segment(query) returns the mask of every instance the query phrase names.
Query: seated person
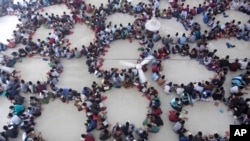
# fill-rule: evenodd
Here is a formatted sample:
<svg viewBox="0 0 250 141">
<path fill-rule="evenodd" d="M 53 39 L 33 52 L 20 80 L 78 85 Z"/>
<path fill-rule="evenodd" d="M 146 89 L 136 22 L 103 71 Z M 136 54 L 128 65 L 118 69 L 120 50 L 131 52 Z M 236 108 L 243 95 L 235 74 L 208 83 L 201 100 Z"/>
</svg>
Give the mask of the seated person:
<svg viewBox="0 0 250 141">
<path fill-rule="evenodd" d="M 61 88 L 57 91 L 57 95 L 60 96 L 60 97 L 63 103 L 64 102 L 69 103 L 69 102 L 70 98 L 69 100 L 70 96 L 69 93 L 71 93 L 69 92 L 73 90 L 71 89 L 65 88 Z"/>
<path fill-rule="evenodd" d="M 180 95 L 184 92 L 185 88 L 184 90 L 185 87 L 183 83 L 181 83 L 181 84 L 176 86 L 176 90 L 175 90 L 177 95 Z"/>
<path fill-rule="evenodd" d="M 197 58 L 198 52 L 199 51 L 195 48 L 192 48 L 192 49 L 189 54 L 190 58 L 193 59 Z"/>
<path fill-rule="evenodd" d="M 8 116 L 8 118 L 10 118 L 9 124 L 12 125 L 19 125 L 22 121 L 22 120 L 19 116 L 12 114 L 14 113 L 9 113 Z"/>
<path fill-rule="evenodd" d="M 230 89 L 230 93 L 235 95 L 236 96 L 241 96 L 245 94 L 249 94 L 248 93 L 244 88 L 243 86 L 232 86 Z"/>
<path fill-rule="evenodd" d="M 3 126 L 4 131 L 3 134 L 5 136 L 9 138 L 17 138 L 19 132 L 18 131 L 18 126 L 16 125 L 9 125 L 7 126 Z"/>
<path fill-rule="evenodd" d="M 179 98 L 175 97 L 177 98 L 173 98 L 170 103 L 171 107 L 178 112 L 181 112 L 182 111 L 182 107 L 183 107 Z"/>
<path fill-rule="evenodd" d="M 86 12 L 89 13 L 93 12 L 93 9 L 91 4 L 88 4 L 86 7 Z"/>
<path fill-rule="evenodd" d="M 159 31 L 157 31 L 153 33 L 152 40 L 155 42 L 159 41 L 161 38 L 160 33 L 159 35 Z"/>
<path fill-rule="evenodd" d="M 162 13 L 161 14 L 161 18 L 164 19 L 168 19 L 168 14 L 166 9 L 163 9 Z"/>
<path fill-rule="evenodd" d="M 90 133 L 86 133 L 88 134 L 81 134 L 81 139 L 79 140 L 84 141 L 95 141 L 95 140 L 94 136 Z"/>
<path fill-rule="evenodd" d="M 151 123 L 147 124 L 147 131 L 153 133 L 158 133 L 160 129 L 159 127 Z"/>
<path fill-rule="evenodd" d="M 123 131 L 122 130 L 119 123 L 115 123 L 117 124 L 113 127 L 112 132 L 112 137 L 116 140 L 122 140 Z"/>
<path fill-rule="evenodd" d="M 6 45 L 10 48 L 15 48 L 16 46 L 15 41 L 13 40 L 7 39 L 8 44 Z"/>
<path fill-rule="evenodd" d="M 21 130 L 26 131 L 34 126 L 35 124 L 33 120 L 35 118 L 29 118 L 31 119 L 26 119 L 20 124 L 20 128 Z"/>
<path fill-rule="evenodd" d="M 1 132 L 0 135 L 0 140 L 3 141 L 7 141 L 8 138 L 4 135 L 4 132 Z"/>
<path fill-rule="evenodd" d="M 169 121 L 176 123 L 176 122 L 180 120 L 180 113 L 173 110 L 170 110 L 169 113 L 168 117 Z"/>
<path fill-rule="evenodd" d="M 106 140 L 110 138 L 111 136 L 111 132 L 107 129 L 105 129 L 101 131 L 99 135 L 99 139 L 102 140 Z"/>
<path fill-rule="evenodd" d="M 158 55 L 160 59 L 163 58 L 164 59 L 168 59 L 169 57 L 170 52 L 164 47 L 158 49 L 158 54 L 160 55 Z"/>
<path fill-rule="evenodd" d="M 25 106 L 17 104 L 15 104 L 9 107 L 9 109 L 13 111 L 11 112 L 15 115 L 21 115 L 25 110 Z"/>
<path fill-rule="evenodd" d="M 22 48 L 21 48 L 19 49 L 18 50 L 19 56 L 22 57 L 26 57 L 28 53 Z"/>
<path fill-rule="evenodd" d="M 180 99 L 183 105 L 189 105 L 190 103 L 191 107 L 193 105 L 191 96 L 187 93 L 183 93 L 180 95 Z"/>
<path fill-rule="evenodd" d="M 41 116 L 41 108 L 37 106 L 30 106 L 32 107 L 28 107 L 27 110 L 28 114 L 30 114 L 32 116 L 37 117 Z"/>
<path fill-rule="evenodd" d="M 95 129 L 96 129 L 97 125 L 96 126 L 96 121 L 92 119 L 88 119 L 86 124 L 85 122 L 85 124 L 87 133 L 88 132 L 89 132 Z"/>
<path fill-rule="evenodd" d="M 123 127 L 121 127 L 123 132 L 125 136 L 131 136 L 132 135 L 135 128 L 135 125 L 131 123 L 128 121 L 126 123 L 121 126 Z"/>
<path fill-rule="evenodd" d="M 235 72 L 240 69 L 240 64 L 238 59 L 235 59 L 235 61 L 229 64 L 229 70 Z"/>
<path fill-rule="evenodd" d="M 232 86 L 240 86 L 244 87 L 246 85 L 246 81 L 245 83 L 244 78 L 241 77 L 243 76 L 237 76 L 233 78 L 232 77 L 231 82 Z"/>
<path fill-rule="evenodd" d="M 108 79 L 103 79 L 101 83 L 101 86 L 104 91 L 107 91 L 111 89 L 113 85 Z"/>
<path fill-rule="evenodd" d="M 222 87 L 218 88 L 216 88 L 212 95 L 212 97 L 214 101 L 218 100 L 221 101 L 225 100 L 224 96 L 225 92 L 224 88 Z"/>
<path fill-rule="evenodd" d="M 34 133 L 34 131 L 30 130 L 31 131 L 27 131 L 23 133 L 23 135 L 24 141 L 28 140 L 26 141 L 34 140 L 41 141 L 45 141 L 42 136 L 41 132 L 37 133 L 39 134 Z"/>
<path fill-rule="evenodd" d="M 152 77 L 153 82 L 154 81 L 158 81 L 159 77 L 160 79 L 160 75 L 159 71 L 155 71 L 157 72 L 153 72 Z"/>
<path fill-rule="evenodd" d="M 0 42 L 0 51 L 5 51 L 7 48 L 8 47 L 4 44 Z"/>
<path fill-rule="evenodd" d="M 157 84 L 160 86 L 164 85 L 166 81 L 165 76 L 166 75 L 162 75 L 157 81 Z"/>
<path fill-rule="evenodd" d="M 211 101 L 212 99 L 211 100 L 212 96 L 211 98 L 212 94 L 212 91 L 208 90 L 204 90 L 201 94 L 201 100 L 206 101 Z"/>
<path fill-rule="evenodd" d="M 139 40 L 140 45 L 146 45 L 148 42 L 148 40 L 146 36 L 143 36 L 140 41 Z"/>
<path fill-rule="evenodd" d="M 182 134 L 186 132 L 187 130 L 184 128 L 185 120 L 182 120 L 182 119 L 178 121 L 174 124 L 173 129 L 173 131 L 178 134 Z"/>
</svg>

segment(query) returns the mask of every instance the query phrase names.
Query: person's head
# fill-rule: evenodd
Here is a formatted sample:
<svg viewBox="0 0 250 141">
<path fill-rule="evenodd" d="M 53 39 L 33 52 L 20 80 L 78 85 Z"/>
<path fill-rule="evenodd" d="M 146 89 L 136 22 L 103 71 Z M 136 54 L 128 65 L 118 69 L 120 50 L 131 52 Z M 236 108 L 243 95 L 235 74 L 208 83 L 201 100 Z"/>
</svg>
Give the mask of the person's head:
<svg viewBox="0 0 250 141">
<path fill-rule="evenodd" d="M 129 126 L 129 122 L 127 120 L 125 124 L 127 126 Z"/>
<path fill-rule="evenodd" d="M 3 125 L 3 129 L 7 131 L 8 129 L 9 128 L 5 125 L 4 127 Z"/>
<path fill-rule="evenodd" d="M 198 136 L 202 137 L 203 134 L 202 131 L 198 131 Z"/>
<path fill-rule="evenodd" d="M 13 113 L 9 113 L 8 116 L 9 118 L 13 117 Z"/>
<path fill-rule="evenodd" d="M 10 106 L 9 109 L 13 110 L 14 108 L 14 106 Z"/>
<path fill-rule="evenodd" d="M 184 88 L 184 84 L 182 82 L 180 86 L 180 87 Z"/>
<path fill-rule="evenodd" d="M 189 140 L 193 140 L 193 135 L 191 134 L 189 135 L 188 136 Z"/>
<path fill-rule="evenodd" d="M 86 137 L 86 134 L 81 134 L 81 137 L 84 138 Z"/>
<path fill-rule="evenodd" d="M 201 82 L 198 82 L 198 86 L 202 86 Z"/>
<path fill-rule="evenodd" d="M 160 78 L 165 79 L 165 75 L 161 75 L 163 76 Z"/>
<path fill-rule="evenodd" d="M 181 120 L 180 122 L 183 126 L 185 124 L 185 120 Z"/>
<path fill-rule="evenodd" d="M 169 86 L 172 86 L 172 82 L 169 82 Z"/>
<path fill-rule="evenodd" d="M 218 133 L 215 133 L 214 135 L 214 139 L 215 137 L 216 139 L 220 137 L 219 136 Z"/>
<path fill-rule="evenodd" d="M 175 98 L 175 101 L 178 102 L 181 100 L 179 98 Z"/>
<path fill-rule="evenodd" d="M 151 124 L 147 124 L 147 127 L 150 128 L 153 126 Z"/>
<path fill-rule="evenodd" d="M 107 134 L 108 133 L 109 133 L 108 129 L 104 129 L 103 132 Z"/>
<path fill-rule="evenodd" d="M 62 92 L 63 92 L 63 89 L 61 88 L 57 91 Z"/>
</svg>

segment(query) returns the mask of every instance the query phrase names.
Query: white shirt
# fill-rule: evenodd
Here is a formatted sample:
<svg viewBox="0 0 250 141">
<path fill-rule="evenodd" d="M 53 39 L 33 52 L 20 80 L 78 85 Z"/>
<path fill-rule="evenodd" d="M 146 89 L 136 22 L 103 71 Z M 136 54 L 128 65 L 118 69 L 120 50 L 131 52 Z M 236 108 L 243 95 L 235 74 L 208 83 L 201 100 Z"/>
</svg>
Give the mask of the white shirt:
<svg viewBox="0 0 250 141">
<path fill-rule="evenodd" d="M 183 93 L 184 92 L 184 88 L 180 87 L 176 89 L 176 93 L 179 95 Z"/>
<path fill-rule="evenodd" d="M 239 61 L 240 65 L 240 69 L 246 69 L 248 64 L 248 61 L 241 60 Z"/>
<path fill-rule="evenodd" d="M 193 88 L 200 93 L 202 93 L 204 88 L 200 86 L 198 86 L 198 84 Z"/>
<path fill-rule="evenodd" d="M 10 119 L 10 124 L 12 124 L 19 125 L 21 122 L 22 121 L 21 118 L 16 115 L 12 115 L 14 116 Z"/>
<path fill-rule="evenodd" d="M 239 87 L 238 86 L 234 86 L 230 88 L 230 93 L 234 94 L 235 93 L 239 93 Z"/>
<path fill-rule="evenodd" d="M 159 8 L 160 4 L 158 0 L 155 0 L 154 4 L 154 8 Z"/>
<path fill-rule="evenodd" d="M 92 106 L 92 102 L 88 101 L 83 102 L 86 103 L 86 107 L 90 108 Z"/>
<path fill-rule="evenodd" d="M 169 85 L 165 85 L 164 88 L 164 93 L 169 94 L 170 94 L 170 86 Z"/>
</svg>

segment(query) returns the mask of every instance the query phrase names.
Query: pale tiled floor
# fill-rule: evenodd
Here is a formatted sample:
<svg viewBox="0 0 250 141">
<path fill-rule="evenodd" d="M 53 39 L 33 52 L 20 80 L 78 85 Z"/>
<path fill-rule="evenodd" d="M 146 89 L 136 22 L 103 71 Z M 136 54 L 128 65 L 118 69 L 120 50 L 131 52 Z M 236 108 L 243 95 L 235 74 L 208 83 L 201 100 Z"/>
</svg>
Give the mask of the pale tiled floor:
<svg viewBox="0 0 250 141">
<path fill-rule="evenodd" d="M 51 141 L 76 141 L 80 139 L 80 134 L 84 132 L 85 112 L 78 112 L 71 102 L 68 104 L 64 104 L 57 100 L 48 105 L 44 105 L 44 110 L 41 117 L 36 119 L 36 131 L 41 131 L 46 140 Z M 117 122 L 125 122 L 127 119 L 134 123 L 137 127 L 141 127 L 143 119 L 145 118 L 146 108 L 148 101 L 135 89 L 115 89 L 105 93 L 109 97 L 104 103 L 108 108 L 108 121 L 113 125 Z M 186 115 L 189 119 L 186 123 L 186 128 L 195 133 L 200 130 L 207 134 L 216 131 L 221 134 L 229 130 L 229 124 L 233 123 L 233 118 L 222 103 L 216 108 L 212 102 L 196 102 L 193 107 L 185 107 L 190 112 Z M 214 74 L 207 70 L 197 62 L 189 59 L 178 56 L 171 56 L 171 59 L 164 62 L 164 73 L 168 80 L 176 83 L 206 80 Z M 83 86 L 90 86 L 93 81 L 101 82 L 100 80 L 89 74 L 85 62 L 85 58 L 80 59 L 62 60 L 64 71 L 61 75 L 59 85 L 61 87 L 69 87 L 81 91 Z M 112 43 L 109 51 L 104 58 L 105 60 L 103 68 L 107 69 L 114 67 L 125 68 L 119 65 L 119 59 L 127 59 L 132 62 L 137 58 L 139 53 L 136 48 L 140 47 L 136 41 L 130 43 L 126 40 L 120 40 Z M 230 54 L 231 59 L 249 57 L 250 47 L 249 42 L 245 42 L 234 39 L 229 40 L 223 39 L 221 40 L 211 41 L 209 45 L 212 51 L 215 47 L 218 51 L 217 55 L 223 57 Z M 149 140 L 154 141 L 161 141 L 167 139 L 171 141 L 177 141 L 177 135 L 171 131 L 173 124 L 167 120 L 167 114 L 170 109 L 169 101 L 174 95 L 164 95 L 161 88 L 151 81 L 151 75 L 149 70 L 146 74 L 150 84 L 158 89 L 162 103 L 163 115 L 164 125 L 158 134 L 150 134 Z M 22 78 L 28 81 L 45 80 L 45 74 L 49 69 L 47 62 L 38 57 L 24 59 L 22 63 L 17 63 L 15 67 L 21 71 Z M 67 37 L 71 42 L 73 47 L 81 48 L 81 45 L 88 45 L 94 38 L 94 34 L 89 28 L 84 25 L 77 24 L 73 30 L 75 33 Z M 0 41 L 4 43 L 6 39 L 11 37 L 11 32 L 15 27 L 17 20 L 15 16 L 6 16 L 0 18 Z M 181 33 L 186 32 L 182 26 L 173 19 L 171 20 L 160 20 L 163 26 L 161 32 L 162 35 L 170 34 L 173 35 L 177 32 Z M 10 104 L 4 97 L 0 97 L 0 128 L 9 120 L 5 117 L 9 111 L 8 108 Z M 108 17 L 106 21 L 112 21 L 113 25 L 121 23 L 124 25 L 134 20 L 134 17 L 122 14 L 115 14 Z M 235 11 L 226 12 L 231 16 L 225 19 L 221 16 L 216 17 L 222 21 L 228 21 L 233 19 L 240 20 L 244 22 L 250 18 L 245 15 Z M 67 8 L 63 5 L 44 8 L 46 12 L 62 15 L 63 11 L 69 12 Z M 36 33 L 33 39 L 35 40 L 39 38 L 44 39 L 52 31 L 42 26 Z M 228 93 L 230 85 L 230 79 L 241 72 L 228 74 L 224 87 Z M 238 47 L 231 49 L 226 49 L 225 42 L 233 42 Z M 199 0 L 185 1 L 191 6 L 203 2 Z M 86 0 L 86 1 L 98 5 L 107 1 L 93 0 Z M 168 2 L 161 0 L 161 8 L 168 7 Z M 201 21 L 202 15 L 195 16 L 196 21 Z M 21 133 L 18 138 L 12 141 L 21 141 Z M 207 29 L 206 25 L 202 24 L 202 30 Z M 137 4 L 139 0 L 133 0 L 132 3 Z M 161 47 L 161 43 L 157 43 L 156 48 Z M 224 114 L 218 111 L 223 108 Z M 5 53 L 9 54 L 13 50 L 9 50 Z M 98 131 L 94 131 L 94 135 L 98 135 Z M 147 0 L 140 1 L 148 2 Z"/>
</svg>

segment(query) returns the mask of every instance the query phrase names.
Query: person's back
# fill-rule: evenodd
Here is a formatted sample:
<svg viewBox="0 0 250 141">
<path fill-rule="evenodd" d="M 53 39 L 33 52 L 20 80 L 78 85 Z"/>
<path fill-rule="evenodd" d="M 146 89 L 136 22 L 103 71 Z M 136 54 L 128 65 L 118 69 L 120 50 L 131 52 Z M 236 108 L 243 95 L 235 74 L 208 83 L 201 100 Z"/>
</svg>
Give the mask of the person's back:
<svg viewBox="0 0 250 141">
<path fill-rule="evenodd" d="M 230 71 L 234 71 L 234 72 L 238 70 L 239 68 L 240 70 L 240 65 L 237 59 L 236 58 L 235 62 L 229 64 L 229 67 Z"/>
<path fill-rule="evenodd" d="M 10 124 L 15 125 L 19 125 L 22 121 L 20 117 L 16 115 L 14 115 L 11 113 L 9 113 L 8 116 L 10 119 Z"/>
<path fill-rule="evenodd" d="M 81 136 L 81 140 L 84 141 L 95 141 L 95 139 L 93 135 L 89 133 L 85 134 L 82 134 Z"/>
<path fill-rule="evenodd" d="M 237 76 L 233 78 L 232 77 L 231 84 L 234 86 L 245 86 L 246 83 L 244 82 L 241 76 Z"/>
<path fill-rule="evenodd" d="M 196 141 L 205 141 L 205 140 L 202 134 L 204 134 L 200 131 L 194 136 L 193 140 Z"/>
<path fill-rule="evenodd" d="M 175 123 L 173 127 L 173 131 L 176 133 L 177 133 L 181 130 L 182 126 L 183 125 L 179 122 L 181 121 L 179 121 Z"/>
<path fill-rule="evenodd" d="M 105 130 L 101 131 L 100 136 L 99 134 L 99 139 L 102 140 L 106 140 L 110 138 L 111 136 L 110 130 L 109 132 L 106 128 Z"/>
<path fill-rule="evenodd" d="M 4 126 L 4 131 L 5 129 L 4 135 L 10 138 L 17 138 L 18 134 L 18 129 L 16 125 L 12 125 L 8 127 L 6 126 Z"/>
<path fill-rule="evenodd" d="M 7 141 L 7 139 L 3 134 L 2 132 L 0 135 L 0 141 Z"/>
<path fill-rule="evenodd" d="M 160 129 L 158 126 L 150 124 L 146 125 L 148 126 L 148 132 L 154 133 L 158 133 Z"/>
<path fill-rule="evenodd" d="M 173 98 L 170 103 L 171 107 L 175 110 L 179 112 L 182 110 L 182 105 L 179 103 L 181 103 L 179 98 Z"/>
<path fill-rule="evenodd" d="M 18 115 L 22 113 L 25 109 L 26 108 L 22 105 L 16 104 L 15 103 L 14 107 L 13 111 L 14 109 L 13 113 L 16 115 Z"/>
<path fill-rule="evenodd" d="M 177 114 L 178 113 L 173 110 L 171 110 L 170 112 L 169 110 L 169 114 L 168 117 L 171 122 L 177 122 L 179 119 L 178 114 L 179 116 L 179 113 Z"/>
<path fill-rule="evenodd" d="M 244 60 L 240 60 L 239 63 L 240 65 L 240 69 L 243 70 L 247 68 L 248 63 L 248 59 L 246 57 Z"/>
</svg>

